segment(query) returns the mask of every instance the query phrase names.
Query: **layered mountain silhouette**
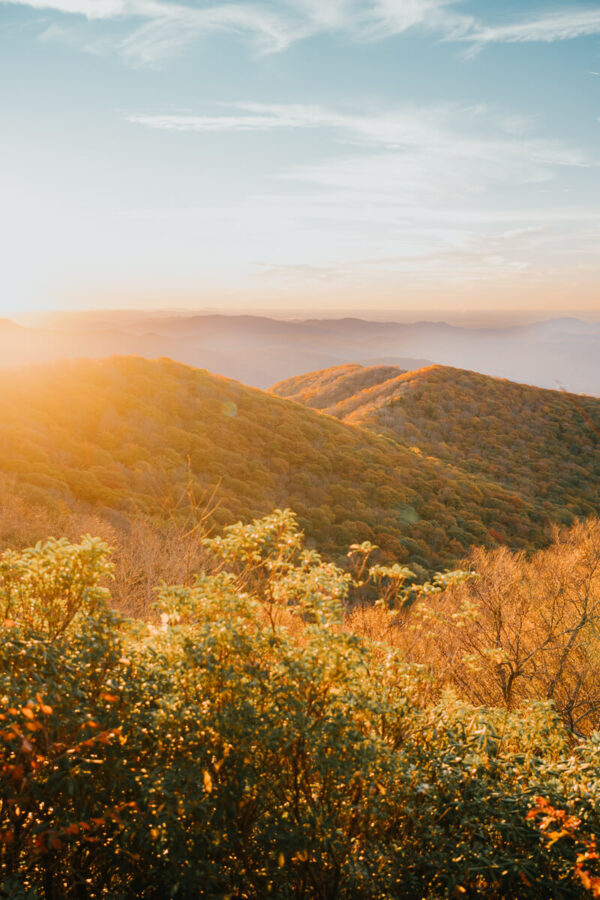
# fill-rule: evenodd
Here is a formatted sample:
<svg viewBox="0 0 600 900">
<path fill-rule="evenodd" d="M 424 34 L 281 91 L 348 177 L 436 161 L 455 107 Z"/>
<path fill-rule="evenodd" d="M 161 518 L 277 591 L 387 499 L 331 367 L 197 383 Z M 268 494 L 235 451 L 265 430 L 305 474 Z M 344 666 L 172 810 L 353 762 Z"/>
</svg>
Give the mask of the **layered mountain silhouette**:
<svg viewBox="0 0 600 900">
<path fill-rule="evenodd" d="M 342 364 L 395 365 L 405 369 L 416 369 L 432 362 L 466 369 L 552 389 L 560 386 L 577 393 L 600 394 L 600 325 L 567 318 L 508 328 L 466 328 L 439 322 L 375 322 L 357 318 L 317 319 L 286 321 L 261 316 L 204 314 L 157 315 L 144 312 L 116 313 L 111 312 L 46 316 L 43 327 L 19 327 L 9 323 L 0 326 L 0 361 L 6 365 L 84 357 L 100 358 L 113 354 L 135 354 L 150 358 L 166 357 L 231 377 L 260 388 L 301 373 Z"/>
</svg>

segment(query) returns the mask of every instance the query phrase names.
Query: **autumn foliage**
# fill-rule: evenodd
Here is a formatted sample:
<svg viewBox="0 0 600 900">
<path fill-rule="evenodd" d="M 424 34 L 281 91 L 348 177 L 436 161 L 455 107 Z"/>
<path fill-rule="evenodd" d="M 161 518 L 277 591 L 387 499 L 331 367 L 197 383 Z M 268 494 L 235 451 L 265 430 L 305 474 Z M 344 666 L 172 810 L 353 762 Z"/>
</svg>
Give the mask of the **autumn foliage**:
<svg viewBox="0 0 600 900">
<path fill-rule="evenodd" d="M 234 525 L 204 543 L 205 561 L 189 585 L 162 586 L 153 618 L 126 620 L 111 610 L 109 548 L 97 540 L 50 540 L 23 552 L 10 551 L 0 557 L 0 798 L 0 895 L 13 898 L 179 897 L 306 898 L 584 897 L 593 882 L 600 793 L 600 743 L 593 731 L 586 737 L 575 735 L 554 704 L 527 690 L 509 703 L 471 704 L 449 672 L 426 660 L 431 618 L 439 608 L 441 623 L 465 605 L 455 597 L 470 589 L 474 576 L 465 571 L 419 584 L 403 568 L 370 561 L 376 548 L 363 542 L 350 549 L 350 571 L 343 570 L 307 547 L 292 513 L 278 511 L 252 523 Z M 539 829 L 540 796 L 551 810 L 564 811 L 566 833 L 550 845 L 550 826 Z M 412 633 L 412 661 L 405 643 Z"/>
<path fill-rule="evenodd" d="M 481 427 L 470 445 L 463 419 L 472 406 L 454 393 L 453 380 L 421 389 L 431 403 L 437 390 L 437 428 L 463 433 L 454 459 L 440 442 L 419 448 L 406 418 L 403 440 L 386 428 L 339 421 L 285 399 L 167 360 L 119 357 L 34 367 L 4 375 L 0 381 L 0 486 L 27 508 L 19 520 L 29 526 L 29 537 L 7 528 L 5 543 L 18 549 L 53 531 L 34 527 L 41 508 L 75 537 L 83 533 L 68 521 L 86 516 L 100 521 L 89 528 L 117 546 L 136 536 L 148 561 L 161 553 L 153 544 L 170 545 L 169 554 L 176 556 L 180 530 L 195 506 L 207 505 L 210 513 L 205 525 L 215 530 L 239 520 L 249 522 L 277 507 L 293 507 L 310 543 L 339 564 L 351 543 L 368 540 L 378 545 L 388 561 L 411 565 L 421 575 L 454 566 L 473 546 L 535 548 L 548 542 L 549 524 L 600 510 L 590 457 L 568 470 L 569 496 L 538 502 L 540 484 L 546 491 L 548 467 L 555 467 L 558 436 L 543 470 L 529 472 L 532 490 L 523 490 L 522 479 L 510 481 L 463 464 L 478 450 L 491 464 L 504 466 L 507 454 L 498 450 L 499 432 L 492 447 L 489 429 Z M 419 428 L 423 431 L 423 408 L 419 404 Z M 164 565 L 160 575 L 178 577 Z M 116 571 L 122 581 L 120 556 Z M 528 449 L 536 444 L 528 433 Z"/>
<path fill-rule="evenodd" d="M 537 520 L 564 524 L 600 512 L 600 399 L 539 388 L 450 367 L 436 365 L 403 373 L 398 367 L 345 365 L 291 378 L 272 387 L 273 392 L 351 424 L 386 435 L 426 457 L 432 457 L 481 484 L 494 485 L 514 495 L 516 516 L 527 515 L 528 504 L 533 504 Z M 505 530 L 490 522 L 498 540 L 511 544 L 516 525 L 513 521 Z"/>
</svg>

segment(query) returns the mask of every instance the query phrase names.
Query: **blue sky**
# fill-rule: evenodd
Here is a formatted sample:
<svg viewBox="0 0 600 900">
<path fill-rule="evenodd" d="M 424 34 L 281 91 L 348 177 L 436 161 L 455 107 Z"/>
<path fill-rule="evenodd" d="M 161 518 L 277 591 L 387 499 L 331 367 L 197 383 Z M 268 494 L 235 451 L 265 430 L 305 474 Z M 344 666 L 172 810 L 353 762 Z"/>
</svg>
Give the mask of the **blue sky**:
<svg viewBox="0 0 600 900">
<path fill-rule="evenodd" d="M 212 3 L 159 0 L 0 0 L 0 94 L 3 120 L 0 167 L 3 313 L 63 307 L 127 306 L 322 309 L 600 311 L 600 3 L 439 0 L 292 0 Z"/>
</svg>

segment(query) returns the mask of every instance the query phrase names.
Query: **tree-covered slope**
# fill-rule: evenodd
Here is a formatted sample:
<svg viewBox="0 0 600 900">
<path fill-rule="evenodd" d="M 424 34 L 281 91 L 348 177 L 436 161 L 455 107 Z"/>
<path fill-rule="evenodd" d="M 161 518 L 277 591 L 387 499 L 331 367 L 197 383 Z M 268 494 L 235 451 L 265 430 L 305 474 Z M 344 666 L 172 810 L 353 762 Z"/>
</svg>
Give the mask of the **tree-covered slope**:
<svg viewBox="0 0 600 900">
<path fill-rule="evenodd" d="M 275 385 L 272 392 L 326 412 L 345 422 L 390 435 L 400 443 L 501 486 L 534 503 L 541 514 L 561 522 L 600 511 L 600 399 L 537 388 L 458 369 L 434 365 L 406 373 L 392 367 L 342 366 L 301 376 Z"/>
<path fill-rule="evenodd" d="M 516 546 L 534 546 L 544 541 L 546 523 L 530 501 L 445 462 L 429 459 L 395 442 L 275 396 L 168 360 L 150 361 L 135 357 L 117 357 L 106 360 L 69 362 L 13 371 L 0 378 L 0 472 L 15 480 L 20 494 L 33 504 L 46 504 L 65 510 L 81 503 L 107 517 L 117 511 L 126 527 L 127 516 L 140 514 L 158 520 L 164 514 L 166 493 L 192 494 L 199 502 L 214 491 L 218 506 L 213 517 L 217 526 L 258 516 L 276 507 L 292 507 L 311 540 L 325 553 L 337 556 L 353 541 L 371 540 L 399 560 L 437 568 L 453 564 L 470 545 L 493 545 L 499 534 Z M 183 514 L 187 498 L 179 504 Z"/>
</svg>

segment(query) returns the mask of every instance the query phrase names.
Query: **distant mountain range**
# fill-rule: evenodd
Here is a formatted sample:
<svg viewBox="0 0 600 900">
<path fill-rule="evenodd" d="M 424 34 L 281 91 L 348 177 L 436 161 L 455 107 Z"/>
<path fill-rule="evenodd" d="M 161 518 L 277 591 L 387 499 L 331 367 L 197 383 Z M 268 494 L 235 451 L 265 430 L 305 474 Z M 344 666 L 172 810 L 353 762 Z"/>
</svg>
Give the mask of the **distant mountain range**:
<svg viewBox="0 0 600 900">
<path fill-rule="evenodd" d="M 23 327 L 4 319 L 0 327 L 0 361 L 8 365 L 81 357 L 99 358 L 114 354 L 133 354 L 155 359 L 162 356 L 209 370 L 261 388 L 298 374 L 342 364 L 395 365 L 403 369 L 416 369 L 433 362 L 548 388 L 564 387 L 572 392 L 600 395 L 600 325 L 573 318 L 562 318 L 505 328 L 472 328 L 439 322 L 389 323 L 350 318 L 290 321 L 251 315 L 162 315 L 141 312 L 119 313 L 104 312 L 46 317 L 44 327 Z"/>
</svg>

